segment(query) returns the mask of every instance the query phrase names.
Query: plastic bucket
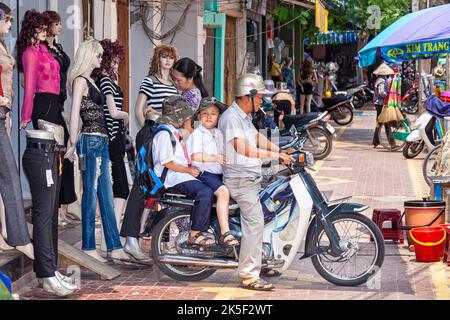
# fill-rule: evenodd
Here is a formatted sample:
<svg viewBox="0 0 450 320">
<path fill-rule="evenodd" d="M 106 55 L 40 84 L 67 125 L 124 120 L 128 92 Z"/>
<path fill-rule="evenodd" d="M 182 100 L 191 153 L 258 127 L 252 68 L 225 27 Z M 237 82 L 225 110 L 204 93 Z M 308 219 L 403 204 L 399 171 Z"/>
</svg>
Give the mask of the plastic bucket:
<svg viewBox="0 0 450 320">
<path fill-rule="evenodd" d="M 421 200 L 404 201 L 405 229 L 409 230 L 417 227 L 432 226 L 437 226 L 445 223 L 445 209 L 446 205 L 445 201 L 435 200 L 428 200 L 425 199 Z M 407 240 L 409 245 L 413 245 L 413 242 L 410 236 L 410 232 L 407 232 Z"/>
<path fill-rule="evenodd" d="M 414 243 L 416 259 L 419 262 L 435 262 L 440 260 L 443 254 L 444 246 L 445 246 L 446 232 L 444 228 L 440 227 L 420 227 L 411 229 L 409 233 Z"/>
</svg>

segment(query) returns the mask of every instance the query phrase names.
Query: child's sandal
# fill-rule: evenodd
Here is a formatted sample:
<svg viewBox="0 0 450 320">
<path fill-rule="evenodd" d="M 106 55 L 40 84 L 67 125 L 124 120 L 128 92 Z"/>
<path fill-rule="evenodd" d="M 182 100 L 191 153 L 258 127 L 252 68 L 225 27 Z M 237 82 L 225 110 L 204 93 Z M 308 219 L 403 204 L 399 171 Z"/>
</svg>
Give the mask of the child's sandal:
<svg viewBox="0 0 450 320">
<path fill-rule="evenodd" d="M 189 235 L 188 239 L 188 243 L 191 245 L 205 246 L 206 247 L 211 246 L 215 244 L 215 241 L 208 237 L 208 234 L 205 232 L 200 232 L 198 233 L 197 233 L 193 236 Z"/>
<path fill-rule="evenodd" d="M 234 247 L 239 245 L 239 241 L 232 235 L 230 231 L 227 231 L 227 232 L 221 235 L 219 239 L 219 243 L 227 247 Z"/>
</svg>

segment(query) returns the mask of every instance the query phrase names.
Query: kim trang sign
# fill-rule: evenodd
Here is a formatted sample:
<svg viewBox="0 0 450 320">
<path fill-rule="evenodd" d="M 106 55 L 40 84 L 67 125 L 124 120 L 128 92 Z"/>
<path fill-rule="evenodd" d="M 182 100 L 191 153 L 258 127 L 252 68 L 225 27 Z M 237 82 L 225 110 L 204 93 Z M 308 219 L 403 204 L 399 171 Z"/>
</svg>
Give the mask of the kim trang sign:
<svg viewBox="0 0 450 320">
<path fill-rule="evenodd" d="M 436 57 L 450 53 L 450 39 L 446 39 L 444 40 L 440 40 L 426 41 L 418 43 L 414 43 L 391 46 L 381 48 L 382 56 L 387 60 L 391 62 L 398 62 L 408 60 L 426 59 L 432 57 Z"/>
</svg>

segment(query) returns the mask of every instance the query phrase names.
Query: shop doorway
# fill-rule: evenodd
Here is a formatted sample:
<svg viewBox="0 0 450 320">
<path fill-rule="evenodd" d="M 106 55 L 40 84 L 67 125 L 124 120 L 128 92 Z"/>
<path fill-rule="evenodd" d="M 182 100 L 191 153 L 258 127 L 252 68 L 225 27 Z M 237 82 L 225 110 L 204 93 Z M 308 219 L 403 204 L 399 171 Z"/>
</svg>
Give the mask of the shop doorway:
<svg viewBox="0 0 450 320">
<path fill-rule="evenodd" d="M 204 60 L 203 71 L 204 83 L 207 90 L 210 96 L 215 96 L 215 90 L 214 92 L 215 86 L 215 38 L 214 40 L 215 33 L 215 29 L 211 28 L 206 28 L 206 32 L 207 38 L 204 46 L 203 53 Z"/>
<path fill-rule="evenodd" d="M 226 19 L 225 44 L 225 55 L 224 78 L 224 102 L 229 105 L 233 102 L 234 98 L 233 91 L 233 86 L 235 82 L 236 78 L 236 19 L 227 15 Z"/>
<path fill-rule="evenodd" d="M 129 43 L 129 0 L 119 0 L 117 3 L 117 25 L 121 27 L 117 29 L 117 34 L 118 40 L 125 48 L 125 56 L 124 61 L 120 64 L 119 69 L 119 84 L 123 90 L 124 96 L 124 100 L 123 111 L 129 112 L 129 85 L 130 81 L 129 62 L 129 49 L 128 51 Z"/>
</svg>

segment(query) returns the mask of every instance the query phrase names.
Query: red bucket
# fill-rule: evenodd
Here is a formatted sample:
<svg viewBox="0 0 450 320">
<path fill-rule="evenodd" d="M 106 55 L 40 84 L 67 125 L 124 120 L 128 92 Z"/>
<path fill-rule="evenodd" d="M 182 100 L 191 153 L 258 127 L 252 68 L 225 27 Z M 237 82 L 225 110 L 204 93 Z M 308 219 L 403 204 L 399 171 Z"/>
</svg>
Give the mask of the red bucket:
<svg viewBox="0 0 450 320">
<path fill-rule="evenodd" d="M 440 260 L 443 254 L 444 246 L 445 246 L 446 232 L 444 228 L 440 227 L 420 227 L 418 228 L 414 228 L 410 230 L 410 235 L 414 243 L 414 247 L 416 256 L 416 260 L 419 262 L 435 262 Z"/>
</svg>

